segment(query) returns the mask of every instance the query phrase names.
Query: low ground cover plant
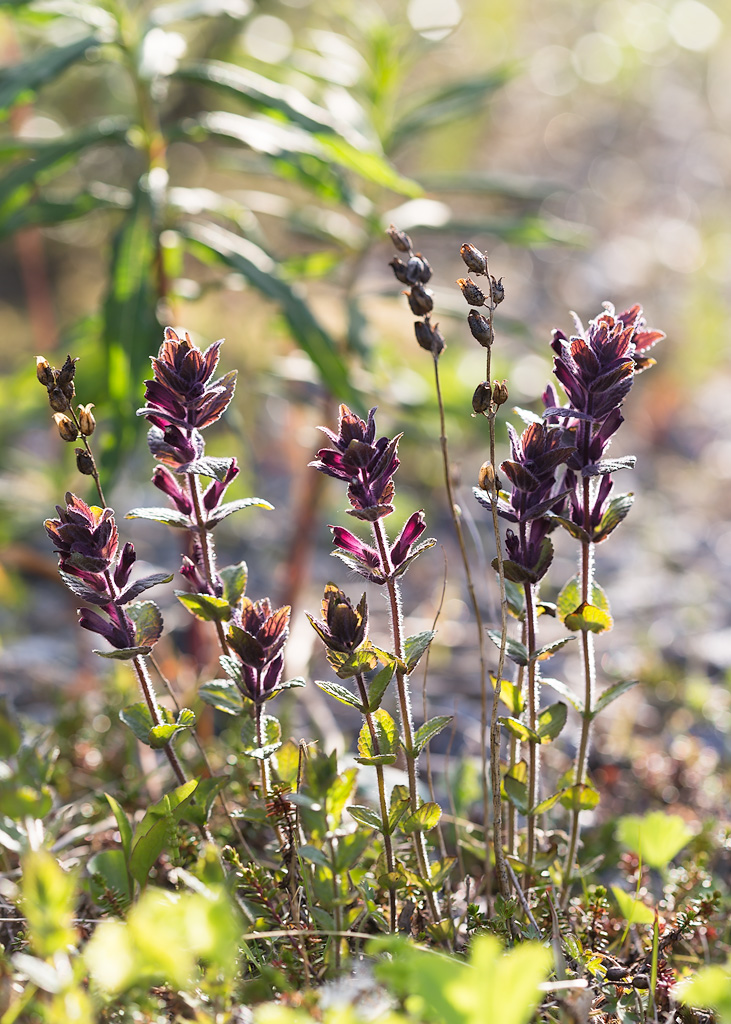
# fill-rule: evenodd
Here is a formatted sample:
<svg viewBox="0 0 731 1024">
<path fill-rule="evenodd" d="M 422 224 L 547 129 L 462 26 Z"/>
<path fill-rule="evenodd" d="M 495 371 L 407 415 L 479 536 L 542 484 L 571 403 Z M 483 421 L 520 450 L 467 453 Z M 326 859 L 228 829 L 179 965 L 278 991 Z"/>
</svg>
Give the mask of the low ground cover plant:
<svg viewBox="0 0 731 1024">
<path fill-rule="evenodd" d="M 404 577 L 418 561 L 436 556 L 423 509 L 395 512 L 400 437 L 380 434 L 375 407 L 362 417 L 344 404 L 310 467 L 341 485 L 350 526 L 331 524 L 333 569 L 323 582 L 321 607 L 307 612 L 331 670 L 327 679 L 289 678 L 285 669 L 293 609 L 273 604 L 261 579 L 250 579 L 246 561 L 220 566 L 215 531 L 231 515 L 265 514 L 272 505 L 258 496 L 225 500 L 240 471 L 235 458 L 207 454 L 207 431 L 221 419 L 235 394 L 236 371 L 217 375 L 221 341 L 202 351 L 186 333 L 167 326 L 137 413 L 147 421 L 154 484 L 168 504 L 124 510 L 125 518 L 151 520 L 180 538 L 179 602 L 210 643 L 198 646 L 197 684 L 188 708 L 177 699 L 183 688 L 156 655 L 166 624 L 149 591 L 172 584 L 173 572 L 140 574 L 119 513 L 108 506 L 90 440 L 96 424 L 73 357 L 56 369 L 41 355 L 37 366 L 61 439 L 76 446 L 76 469 L 93 482 L 93 497 L 69 492 L 45 524 L 64 583 L 81 607 L 78 625 L 102 638 L 99 654 L 134 679 L 138 699 L 121 701 L 126 682 L 108 699 L 106 725 L 117 746 L 100 770 L 105 793 L 79 792 L 65 772 L 84 724 L 44 733 L 4 712 L 0 739 L 5 759 L 0 791 L 4 924 L 2 1021 L 304 1021 L 545 1022 L 686 1021 L 731 1020 L 728 899 L 719 888 L 729 839 L 717 823 L 694 830 L 683 817 L 656 810 L 608 821 L 602 839 L 586 829 L 588 813 L 601 809 L 602 791 L 591 772 L 592 731 L 598 717 L 635 684 L 631 680 L 604 681 L 597 668 L 594 637 L 613 628 L 609 597 L 595 578 L 595 548 L 611 540 L 632 508 L 633 494 L 614 490 L 635 459 L 607 455 L 637 375 L 650 368 L 662 331 L 648 328 L 639 305 L 619 313 L 608 303 L 588 324 L 553 333 L 554 375 L 535 410 L 516 409 L 526 424 L 520 433 L 508 420 L 509 452 L 499 452 L 495 421 L 509 413 L 509 382 L 491 379 L 495 308 L 506 296 L 484 253 L 468 242 L 460 252 L 470 275 L 457 283 L 469 307 L 468 330 L 487 358 L 469 413 L 486 419 L 485 454 L 473 495 L 492 551 L 500 614 L 490 622 L 480 602 L 462 512 L 454 497 L 439 373 L 446 344 L 434 319 L 430 264 L 395 227 L 393 270 L 415 317 L 415 341 L 433 356 L 445 490 L 474 621 L 482 702 L 480 798 L 457 810 L 447 780 L 430 771 L 429 750 L 453 725 L 449 715 L 418 716 L 412 696 L 412 675 L 427 664 L 438 627 L 406 635 Z M 353 756 L 346 759 L 290 732 L 286 702 L 313 684 L 352 715 Z M 562 531 L 575 546 L 579 570 L 568 581 L 551 579 L 555 540 Z M 581 679 L 548 675 L 545 663 L 571 644 L 580 649 Z M 538 625 L 553 618 L 559 637 L 541 644 Z M 381 593 L 388 611 L 385 621 L 370 613 Z M 562 746 L 564 772 L 544 752 Z M 574 752 L 564 730 L 573 719 L 578 736 Z"/>
</svg>

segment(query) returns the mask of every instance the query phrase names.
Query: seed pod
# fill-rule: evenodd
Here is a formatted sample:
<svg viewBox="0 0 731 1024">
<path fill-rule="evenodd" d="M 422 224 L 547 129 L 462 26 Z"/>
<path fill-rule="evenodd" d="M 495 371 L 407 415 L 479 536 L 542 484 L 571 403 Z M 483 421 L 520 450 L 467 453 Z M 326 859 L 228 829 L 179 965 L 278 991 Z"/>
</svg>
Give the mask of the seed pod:
<svg viewBox="0 0 731 1024">
<path fill-rule="evenodd" d="M 485 274 L 487 269 L 487 261 L 485 255 L 471 243 L 466 243 L 461 246 L 460 254 L 465 264 L 470 271 L 479 275 Z"/>
<path fill-rule="evenodd" d="M 492 491 L 495 486 L 496 480 L 496 476 L 494 468 L 490 461 L 485 461 L 481 467 L 478 476 L 478 486 L 484 491 L 488 492 Z"/>
<path fill-rule="evenodd" d="M 483 381 L 477 387 L 473 395 L 472 402 L 472 407 L 474 412 L 479 415 L 485 413 L 489 408 L 492 397 L 491 388 L 489 382 Z"/>
<path fill-rule="evenodd" d="M 60 387 L 63 387 L 73 381 L 75 374 L 75 367 L 78 357 L 73 359 L 68 355 L 61 369 L 58 373 L 57 382 Z"/>
<path fill-rule="evenodd" d="M 433 310 L 433 300 L 431 296 L 421 284 L 414 284 L 411 289 L 407 294 L 409 305 L 415 316 L 425 316 Z"/>
<path fill-rule="evenodd" d="M 632 980 L 633 987 L 636 989 L 649 989 L 650 985 L 650 978 L 645 974 L 636 974 Z"/>
<path fill-rule="evenodd" d="M 624 967 L 611 967 L 606 970 L 605 977 L 608 982 L 619 982 L 626 978 L 628 973 L 628 969 Z"/>
<path fill-rule="evenodd" d="M 71 442 L 75 441 L 79 437 L 79 432 L 73 421 L 63 413 L 57 412 L 53 417 L 61 437 L 64 441 Z"/>
<path fill-rule="evenodd" d="M 488 348 L 494 342 L 494 331 L 489 318 L 473 309 L 468 315 L 468 324 L 472 334 L 482 347 Z"/>
<path fill-rule="evenodd" d="M 493 382 L 492 395 L 494 403 L 498 408 L 508 400 L 509 394 L 506 380 L 499 382 L 496 380 Z"/>
<path fill-rule="evenodd" d="M 423 321 L 415 321 L 414 326 L 416 339 L 419 345 L 424 349 L 431 352 L 433 356 L 438 357 L 445 348 L 445 342 L 438 328 L 438 324 L 432 325 L 428 317 Z"/>
<path fill-rule="evenodd" d="M 418 283 L 425 284 L 429 281 L 432 275 L 432 271 L 428 261 L 419 253 L 410 257 L 406 265 L 406 274 L 408 279 L 407 283 L 412 284 Z"/>
<path fill-rule="evenodd" d="M 75 448 L 77 470 L 80 474 L 93 476 L 95 473 L 95 467 L 94 460 L 86 449 L 82 448 Z"/>
<path fill-rule="evenodd" d="M 57 413 L 64 413 L 68 411 L 70 407 L 70 403 L 66 395 L 62 389 L 56 386 L 49 389 L 48 392 L 49 403 L 52 410 Z"/>
<path fill-rule="evenodd" d="M 392 223 L 386 231 L 396 249 L 401 252 L 408 253 L 412 251 L 412 245 L 410 237 L 406 233 L 398 230 Z"/>
<path fill-rule="evenodd" d="M 505 290 L 501 278 L 498 280 L 491 276 L 491 296 L 493 304 L 496 305 L 500 304 L 505 298 Z"/>
<path fill-rule="evenodd" d="M 53 387 L 55 383 L 55 376 L 52 368 L 47 360 L 43 357 L 37 355 L 36 359 L 37 363 L 37 377 L 38 381 L 49 389 Z"/>
<path fill-rule="evenodd" d="M 394 257 L 388 264 L 392 269 L 397 280 L 402 284 L 406 285 L 411 283 L 407 276 L 407 266 L 399 257 Z"/>
<path fill-rule="evenodd" d="M 91 411 L 94 406 L 93 402 L 86 405 L 79 405 L 77 411 L 80 429 L 81 433 L 85 436 L 90 436 L 94 432 L 96 424 L 95 419 Z"/>
<path fill-rule="evenodd" d="M 486 297 L 484 293 L 475 282 L 469 279 L 458 279 L 458 283 L 465 299 L 471 306 L 480 306 L 485 304 Z"/>
</svg>

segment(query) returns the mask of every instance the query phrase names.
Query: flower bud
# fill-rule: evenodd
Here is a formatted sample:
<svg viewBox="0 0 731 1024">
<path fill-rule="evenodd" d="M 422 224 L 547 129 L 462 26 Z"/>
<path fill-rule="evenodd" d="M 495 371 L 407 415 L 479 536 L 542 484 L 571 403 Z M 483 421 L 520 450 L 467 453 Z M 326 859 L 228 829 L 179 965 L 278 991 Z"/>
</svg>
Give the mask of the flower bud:
<svg viewBox="0 0 731 1024">
<path fill-rule="evenodd" d="M 36 359 L 37 363 L 37 377 L 38 381 L 49 389 L 53 387 L 55 383 L 55 376 L 52 368 L 47 360 L 43 357 L 37 355 Z"/>
<path fill-rule="evenodd" d="M 506 379 L 499 383 L 496 379 L 493 383 L 492 392 L 492 397 L 495 404 L 498 408 L 508 400 L 509 394 Z"/>
<path fill-rule="evenodd" d="M 414 284 L 411 289 L 407 294 L 409 305 L 415 316 L 425 316 L 433 310 L 433 301 L 431 296 L 421 284 Z"/>
<path fill-rule="evenodd" d="M 491 277 L 491 298 L 494 305 L 500 304 L 505 299 L 505 292 L 501 277 L 498 281 L 493 277 Z"/>
<path fill-rule="evenodd" d="M 408 253 L 412 251 L 412 245 L 410 237 L 406 233 L 398 230 L 392 223 L 386 231 L 396 249 L 401 252 Z"/>
<path fill-rule="evenodd" d="M 56 386 L 49 389 L 48 393 L 49 403 L 52 410 L 57 413 L 64 413 L 68 411 L 70 407 L 70 403 L 64 392 L 61 388 Z"/>
<path fill-rule="evenodd" d="M 77 470 L 80 474 L 85 475 L 93 476 L 95 472 L 94 460 L 86 449 L 82 448 L 75 448 Z"/>
<path fill-rule="evenodd" d="M 57 412 L 53 417 L 61 437 L 64 441 L 71 442 L 75 441 L 79 437 L 79 432 L 76 426 L 71 419 L 61 412 Z"/>
<path fill-rule="evenodd" d="M 489 492 L 494 489 L 496 482 L 496 476 L 494 468 L 490 461 L 486 461 L 481 466 L 478 477 L 478 486 L 484 491 Z"/>
<path fill-rule="evenodd" d="M 461 246 L 460 253 L 465 264 L 470 271 L 479 275 L 485 274 L 487 270 L 487 261 L 485 255 L 471 243 L 466 243 Z"/>
<path fill-rule="evenodd" d="M 472 334 L 482 347 L 488 348 L 494 342 L 494 331 L 489 318 L 480 313 L 475 310 L 471 310 L 468 316 L 468 324 Z"/>
<path fill-rule="evenodd" d="M 485 304 L 486 297 L 482 290 L 469 278 L 467 279 L 458 279 L 458 283 L 465 299 L 471 306 L 480 306 Z"/>
<path fill-rule="evenodd" d="M 472 407 L 474 412 L 479 415 L 488 411 L 492 398 L 492 392 L 489 382 L 483 381 L 477 387 L 473 395 L 472 402 Z"/>
<path fill-rule="evenodd" d="M 431 352 L 433 356 L 438 357 L 445 348 L 445 342 L 438 328 L 438 324 L 432 325 L 427 315 L 426 321 L 415 321 L 414 326 L 416 339 L 419 345 L 424 349 Z"/>
<path fill-rule="evenodd" d="M 91 411 L 94 406 L 93 402 L 86 405 L 79 405 L 77 411 L 79 424 L 81 433 L 85 436 L 90 436 L 94 432 L 96 424 L 95 419 Z"/>
</svg>

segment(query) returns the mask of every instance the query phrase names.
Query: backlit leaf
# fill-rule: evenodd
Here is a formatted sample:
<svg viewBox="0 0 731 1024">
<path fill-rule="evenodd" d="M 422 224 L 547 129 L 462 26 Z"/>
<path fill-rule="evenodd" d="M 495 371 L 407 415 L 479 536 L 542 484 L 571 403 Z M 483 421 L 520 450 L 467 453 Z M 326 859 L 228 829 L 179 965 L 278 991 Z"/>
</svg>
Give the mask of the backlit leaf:
<svg viewBox="0 0 731 1024">
<path fill-rule="evenodd" d="M 202 685 L 197 693 L 204 702 L 221 711 L 231 715 L 241 715 L 244 711 L 244 700 L 233 679 L 216 679 Z"/>
</svg>

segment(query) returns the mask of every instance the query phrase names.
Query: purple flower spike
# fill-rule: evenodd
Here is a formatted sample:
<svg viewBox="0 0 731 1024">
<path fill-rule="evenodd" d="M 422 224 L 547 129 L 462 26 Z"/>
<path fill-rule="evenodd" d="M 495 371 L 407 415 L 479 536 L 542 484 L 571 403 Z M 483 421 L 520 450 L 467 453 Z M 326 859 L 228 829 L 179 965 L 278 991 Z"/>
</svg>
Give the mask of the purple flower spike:
<svg viewBox="0 0 731 1024">
<path fill-rule="evenodd" d="M 189 497 L 177 482 L 174 476 L 168 469 L 163 466 L 157 466 L 153 474 L 152 481 L 155 486 L 169 497 L 180 511 L 185 515 L 190 515 L 193 510 L 193 504 Z"/>
<path fill-rule="evenodd" d="M 240 471 L 235 458 L 232 458 L 231 463 L 222 482 L 214 479 L 204 492 L 203 499 L 203 504 L 206 510 L 210 511 L 218 507 L 229 485 L 233 481 Z"/>
<path fill-rule="evenodd" d="M 59 518 L 46 520 L 44 525 L 59 557 L 59 568 L 70 575 L 81 577 L 86 573 L 99 574 L 111 568 L 118 548 L 118 534 L 112 509 L 86 505 L 82 500 L 68 492 L 65 497 L 67 505 L 66 509 L 56 506 Z"/>
<path fill-rule="evenodd" d="M 409 518 L 391 549 L 390 555 L 393 568 L 397 568 L 408 558 L 415 543 L 426 529 L 426 522 L 423 510 L 416 512 Z"/>
<path fill-rule="evenodd" d="M 306 616 L 328 649 L 344 653 L 349 653 L 357 649 L 365 640 L 368 622 L 368 613 L 366 597 L 364 593 L 359 603 L 355 608 L 347 595 L 332 582 L 326 585 L 322 602 L 322 623 L 310 615 Z"/>
<path fill-rule="evenodd" d="M 375 441 L 375 408 L 370 410 L 367 422 L 362 420 L 345 406 L 341 405 L 337 435 L 326 428 L 321 428 L 331 440 L 333 448 L 319 450 L 317 460 L 310 462 L 311 466 L 328 475 L 348 482 L 348 497 L 352 507 L 348 513 L 362 520 L 373 522 L 391 513 L 394 490 L 393 477 L 399 465 L 397 450 L 401 434 L 392 439 L 382 437 Z"/>
<path fill-rule="evenodd" d="M 283 665 L 282 649 L 287 639 L 289 628 L 290 606 L 285 606 L 274 612 L 268 599 L 263 599 L 255 603 L 244 597 L 240 618 L 240 625 L 232 624 L 226 637 L 230 648 L 239 658 L 237 678 L 246 696 L 257 704 L 261 704 L 275 693 L 281 677 Z"/>
</svg>

